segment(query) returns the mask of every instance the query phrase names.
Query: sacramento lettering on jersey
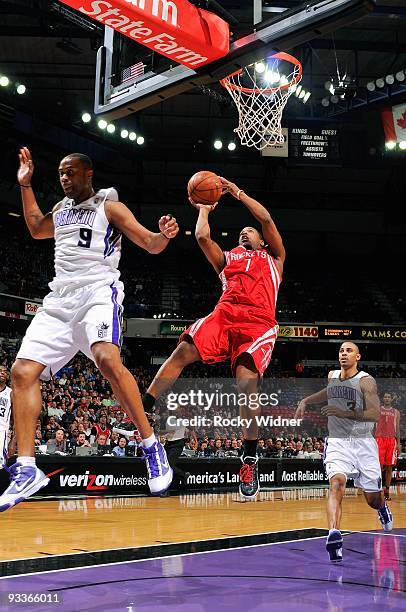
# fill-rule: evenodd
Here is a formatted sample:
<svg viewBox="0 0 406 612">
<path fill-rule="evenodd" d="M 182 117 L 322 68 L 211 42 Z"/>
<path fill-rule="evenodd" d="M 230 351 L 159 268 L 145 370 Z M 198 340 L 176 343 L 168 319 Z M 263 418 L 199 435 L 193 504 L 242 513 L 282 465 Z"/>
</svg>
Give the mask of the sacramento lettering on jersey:
<svg viewBox="0 0 406 612">
<path fill-rule="evenodd" d="M 345 386 L 336 386 L 328 388 L 328 398 L 339 398 L 348 400 L 353 401 L 357 401 L 357 394 L 356 389 Z"/>
<path fill-rule="evenodd" d="M 85 225 L 92 228 L 96 217 L 96 211 L 92 210 L 82 209 L 68 209 L 57 212 L 55 216 L 54 221 L 55 228 L 62 226 L 81 224 L 79 225 Z"/>
</svg>

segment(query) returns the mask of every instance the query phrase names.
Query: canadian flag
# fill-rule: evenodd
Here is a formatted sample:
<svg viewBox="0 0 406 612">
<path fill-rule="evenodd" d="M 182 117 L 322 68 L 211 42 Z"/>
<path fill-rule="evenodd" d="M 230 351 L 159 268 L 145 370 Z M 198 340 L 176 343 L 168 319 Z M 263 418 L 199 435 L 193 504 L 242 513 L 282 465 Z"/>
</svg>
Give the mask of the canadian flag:
<svg viewBox="0 0 406 612">
<path fill-rule="evenodd" d="M 382 109 L 381 113 L 385 136 L 385 142 L 394 141 L 398 142 L 402 141 L 406 141 L 406 104 L 399 105 Z"/>
</svg>

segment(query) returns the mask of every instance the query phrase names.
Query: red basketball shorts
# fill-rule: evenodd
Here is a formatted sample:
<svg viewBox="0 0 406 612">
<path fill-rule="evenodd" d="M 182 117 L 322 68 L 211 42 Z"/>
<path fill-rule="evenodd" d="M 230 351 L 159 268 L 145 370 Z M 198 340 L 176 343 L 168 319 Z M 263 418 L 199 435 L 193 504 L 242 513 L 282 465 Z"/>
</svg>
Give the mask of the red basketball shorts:
<svg viewBox="0 0 406 612">
<path fill-rule="evenodd" d="M 230 358 L 233 373 L 236 365 L 236 361 L 241 354 L 246 353 L 251 356 L 258 372 L 262 376 L 270 362 L 274 345 L 278 334 L 278 324 L 274 321 L 268 321 L 263 318 L 264 311 L 251 307 L 224 302 L 217 305 L 213 312 L 192 324 L 180 337 L 180 342 L 187 336 L 192 339 L 204 362 L 210 364 L 221 362 Z"/>
<path fill-rule="evenodd" d="M 385 465 L 392 466 L 396 465 L 397 459 L 397 446 L 395 438 L 377 437 L 376 439 L 378 446 L 379 455 L 379 459 L 381 466 Z"/>
</svg>

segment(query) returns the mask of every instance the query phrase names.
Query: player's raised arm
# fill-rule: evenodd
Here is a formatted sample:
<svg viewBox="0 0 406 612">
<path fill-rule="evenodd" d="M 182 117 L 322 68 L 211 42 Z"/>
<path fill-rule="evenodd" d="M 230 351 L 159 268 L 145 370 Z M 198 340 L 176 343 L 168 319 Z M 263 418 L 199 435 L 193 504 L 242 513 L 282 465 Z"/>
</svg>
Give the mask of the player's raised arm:
<svg viewBox="0 0 406 612">
<path fill-rule="evenodd" d="M 20 149 L 19 157 L 20 165 L 17 174 L 17 180 L 20 185 L 24 216 L 26 223 L 32 237 L 36 239 L 45 239 L 54 237 L 54 227 L 52 213 L 43 214 L 38 205 L 31 185 L 31 181 L 34 170 L 34 166 L 31 154 L 28 148 L 24 147 Z"/>
<path fill-rule="evenodd" d="M 190 198 L 190 202 L 199 210 L 199 214 L 195 230 L 195 236 L 201 249 L 210 263 L 218 274 L 223 270 L 225 262 L 224 254 L 221 248 L 215 241 L 211 239 L 209 221 L 208 222 L 209 213 L 215 208 L 216 204 L 210 205 L 206 205 L 195 203 Z"/>
<path fill-rule="evenodd" d="M 223 191 L 230 194 L 236 199 L 241 201 L 259 223 L 261 224 L 262 234 L 272 254 L 276 260 L 282 272 L 286 255 L 285 250 L 281 236 L 269 212 L 264 206 L 254 199 L 249 196 L 241 189 L 236 185 L 223 177 L 220 177 L 223 187 Z"/>
<path fill-rule="evenodd" d="M 139 223 L 131 211 L 123 203 L 119 202 L 107 201 L 105 207 L 106 215 L 110 223 L 130 239 L 134 243 L 142 248 L 152 254 L 157 254 L 163 251 L 166 247 L 171 239 L 177 235 L 179 228 L 175 218 L 170 215 L 165 215 L 160 218 L 158 223 L 160 232 L 156 233 L 152 232 Z"/>
</svg>

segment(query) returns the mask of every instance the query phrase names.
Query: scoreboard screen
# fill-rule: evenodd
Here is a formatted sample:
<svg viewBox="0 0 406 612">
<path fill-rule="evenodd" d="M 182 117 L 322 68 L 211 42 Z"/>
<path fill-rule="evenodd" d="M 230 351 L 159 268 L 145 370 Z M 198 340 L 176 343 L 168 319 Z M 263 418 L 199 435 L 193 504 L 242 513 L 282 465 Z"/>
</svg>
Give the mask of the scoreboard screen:
<svg viewBox="0 0 406 612">
<path fill-rule="evenodd" d="M 289 126 L 289 157 L 294 163 L 303 164 L 323 165 L 327 164 L 336 165 L 340 165 L 340 133 L 337 126 L 329 127 L 312 122 L 303 122 L 302 124 Z"/>
</svg>

